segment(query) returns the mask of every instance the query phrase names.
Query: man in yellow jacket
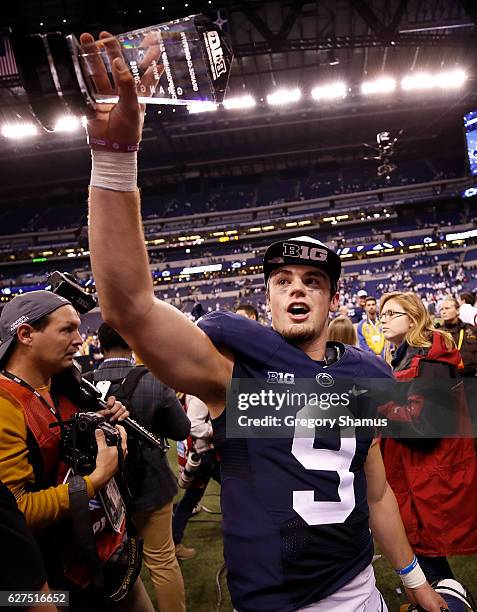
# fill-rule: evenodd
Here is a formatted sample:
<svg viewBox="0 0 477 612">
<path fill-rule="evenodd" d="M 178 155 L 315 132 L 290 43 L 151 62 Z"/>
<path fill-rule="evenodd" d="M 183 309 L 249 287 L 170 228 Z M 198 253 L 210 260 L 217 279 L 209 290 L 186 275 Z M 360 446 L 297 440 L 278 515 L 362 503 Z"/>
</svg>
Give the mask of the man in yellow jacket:
<svg viewBox="0 0 477 612">
<path fill-rule="evenodd" d="M 365 302 L 365 310 L 366 316 L 357 324 L 357 331 L 359 347 L 380 357 L 384 357 L 384 350 L 385 340 L 381 324 L 377 314 L 377 303 L 376 298 L 367 295 Z"/>
</svg>

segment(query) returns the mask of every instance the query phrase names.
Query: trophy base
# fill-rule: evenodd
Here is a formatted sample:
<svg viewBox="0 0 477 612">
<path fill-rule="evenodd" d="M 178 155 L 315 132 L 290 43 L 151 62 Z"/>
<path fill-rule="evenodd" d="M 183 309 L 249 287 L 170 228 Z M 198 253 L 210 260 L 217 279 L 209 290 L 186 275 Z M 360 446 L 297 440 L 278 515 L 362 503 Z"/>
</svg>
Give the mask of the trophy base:
<svg viewBox="0 0 477 612">
<path fill-rule="evenodd" d="M 75 60 L 71 53 L 70 41 L 60 31 L 44 34 L 23 35 L 13 34 L 11 41 L 22 85 L 25 91 L 33 113 L 40 124 L 46 131 L 53 131 L 59 116 L 67 114 L 84 115 L 94 107 L 94 103 L 85 88 L 81 86 L 81 75 L 79 66 L 75 66 Z"/>
</svg>

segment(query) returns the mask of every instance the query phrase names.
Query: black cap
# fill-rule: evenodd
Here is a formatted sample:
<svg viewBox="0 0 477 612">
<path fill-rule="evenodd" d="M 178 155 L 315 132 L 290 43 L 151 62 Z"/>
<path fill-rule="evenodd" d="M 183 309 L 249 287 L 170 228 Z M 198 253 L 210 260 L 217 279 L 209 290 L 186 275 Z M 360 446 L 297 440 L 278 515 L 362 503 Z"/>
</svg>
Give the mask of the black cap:
<svg viewBox="0 0 477 612">
<path fill-rule="evenodd" d="M 263 270 L 266 285 L 270 275 L 273 270 L 286 264 L 303 265 L 313 266 L 322 269 L 328 274 L 331 284 L 332 292 L 336 291 L 341 272 L 341 259 L 336 253 L 320 241 L 308 236 L 299 236 L 299 237 L 287 239 L 273 243 L 266 249 L 263 262 Z"/>
<path fill-rule="evenodd" d="M 4 306 L 0 316 L 0 362 L 4 357 L 16 338 L 16 331 L 19 326 L 26 323 L 31 324 L 61 307 L 67 305 L 72 305 L 70 301 L 63 297 L 46 290 L 39 290 L 25 293 L 16 297 Z"/>
</svg>

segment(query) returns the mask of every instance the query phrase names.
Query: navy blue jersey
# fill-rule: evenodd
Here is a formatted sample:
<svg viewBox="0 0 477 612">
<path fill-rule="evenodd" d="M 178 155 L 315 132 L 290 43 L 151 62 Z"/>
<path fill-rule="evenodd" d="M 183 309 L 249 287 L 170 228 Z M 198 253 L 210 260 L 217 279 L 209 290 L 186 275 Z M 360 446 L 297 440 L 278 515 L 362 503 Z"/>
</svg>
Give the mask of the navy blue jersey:
<svg viewBox="0 0 477 612">
<path fill-rule="evenodd" d="M 351 438 L 328 437 L 322 439 L 262 438 L 238 439 L 225 437 L 226 411 L 213 422 L 215 440 L 221 459 L 224 554 L 228 572 L 228 582 L 233 604 L 239 612 L 291 612 L 334 593 L 360 573 L 372 561 L 373 545 L 368 523 L 368 511 L 364 465 L 372 439 L 369 432 Z M 301 379 L 314 378 L 321 372 L 327 372 L 335 378 L 392 378 L 390 368 L 380 359 L 359 349 L 342 345 L 342 357 L 332 365 L 314 361 L 300 349 L 284 340 L 280 334 L 242 316 L 224 312 L 214 312 L 202 318 L 198 324 L 216 345 L 226 347 L 234 356 L 233 378 L 267 378 L 270 371 L 287 373 Z"/>
<path fill-rule="evenodd" d="M 358 323 L 362 320 L 365 315 L 365 313 L 364 309 L 360 306 L 353 306 L 355 307 L 350 307 L 348 311 L 348 315 L 352 322 L 354 323 Z"/>
</svg>

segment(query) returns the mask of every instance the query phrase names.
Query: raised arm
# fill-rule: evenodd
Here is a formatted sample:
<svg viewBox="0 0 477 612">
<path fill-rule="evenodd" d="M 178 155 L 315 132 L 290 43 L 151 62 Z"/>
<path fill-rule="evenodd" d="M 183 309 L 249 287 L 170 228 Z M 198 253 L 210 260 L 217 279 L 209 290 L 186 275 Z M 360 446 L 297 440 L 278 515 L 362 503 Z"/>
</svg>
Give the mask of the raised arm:
<svg viewBox="0 0 477 612">
<path fill-rule="evenodd" d="M 113 64 L 113 74 L 121 98 L 115 106 L 101 105 L 95 115 L 88 120 L 88 132 L 93 151 L 93 169 L 90 193 L 90 209 L 89 218 L 91 263 L 104 319 L 121 334 L 153 373 L 171 387 L 196 395 L 205 401 L 213 413 L 217 414 L 223 408 L 227 386 L 231 376 L 233 364 L 231 359 L 221 354 L 203 332 L 175 308 L 155 298 L 141 221 L 139 193 L 135 184 L 136 153 L 123 151 L 123 145 L 133 145 L 140 142 L 143 119 L 143 109 L 138 103 L 134 80 L 119 54 L 118 49 L 112 43 L 107 49 Z M 94 39 L 88 34 L 82 34 L 81 41 L 84 46 L 92 45 Z M 95 79 L 103 79 L 102 66 L 98 64 Z M 115 150 L 111 143 L 120 143 L 120 151 Z M 100 39 L 110 38 L 109 33 L 101 33 Z"/>
</svg>

